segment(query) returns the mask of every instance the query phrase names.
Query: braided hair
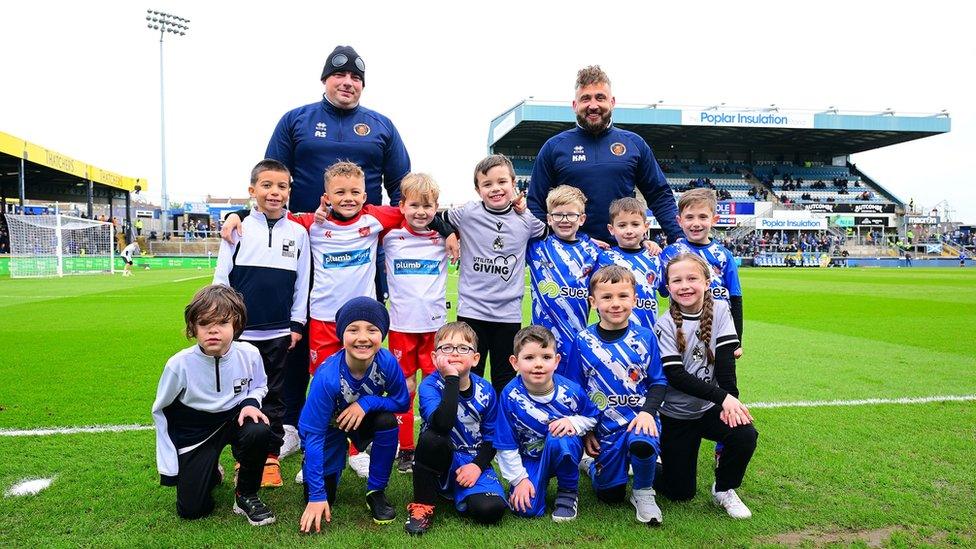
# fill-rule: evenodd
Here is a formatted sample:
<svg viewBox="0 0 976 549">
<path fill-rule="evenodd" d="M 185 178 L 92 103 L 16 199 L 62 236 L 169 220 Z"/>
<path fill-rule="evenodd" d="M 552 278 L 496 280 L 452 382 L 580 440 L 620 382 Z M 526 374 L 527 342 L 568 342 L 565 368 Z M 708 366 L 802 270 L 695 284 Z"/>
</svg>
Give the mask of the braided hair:
<svg viewBox="0 0 976 549">
<path fill-rule="evenodd" d="M 705 343 L 705 351 L 708 364 L 712 364 L 714 360 L 714 353 L 711 347 L 711 336 L 713 316 L 713 297 L 706 287 L 703 298 L 703 305 L 699 322 L 698 339 Z M 668 262 L 664 270 L 665 282 L 669 282 L 668 271 L 673 265 L 683 261 L 691 261 L 697 264 L 701 270 L 704 280 L 710 280 L 711 274 L 708 264 L 697 254 L 684 252 L 677 255 Z M 684 354 L 686 343 L 682 330 L 683 316 L 676 299 L 672 296 L 670 300 L 669 313 L 676 327 L 676 341 L 679 354 Z"/>
</svg>

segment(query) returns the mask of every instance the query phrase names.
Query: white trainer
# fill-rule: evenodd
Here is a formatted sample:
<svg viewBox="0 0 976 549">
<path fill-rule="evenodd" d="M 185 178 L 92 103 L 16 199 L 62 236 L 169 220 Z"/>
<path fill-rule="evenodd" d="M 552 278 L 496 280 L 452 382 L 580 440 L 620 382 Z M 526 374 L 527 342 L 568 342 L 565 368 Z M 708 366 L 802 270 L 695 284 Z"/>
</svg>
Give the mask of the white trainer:
<svg viewBox="0 0 976 549">
<path fill-rule="evenodd" d="M 751 518 L 752 514 L 748 507 L 743 503 L 737 494 L 734 489 L 718 492 L 715 491 L 715 485 L 713 484 L 711 490 L 714 503 L 720 507 L 724 508 L 730 517 L 738 519 L 746 519 Z"/>
<path fill-rule="evenodd" d="M 369 474 L 370 458 L 369 453 L 361 452 L 353 456 L 349 456 L 348 461 L 349 466 L 354 470 L 359 477 L 364 478 L 368 478 Z"/>
<path fill-rule="evenodd" d="M 655 491 L 651 488 L 633 490 L 630 501 L 634 506 L 636 510 L 636 518 L 639 522 L 648 524 L 655 526 L 662 524 L 663 520 L 663 516 L 661 510 L 657 504 L 655 498 Z"/>
<path fill-rule="evenodd" d="M 596 460 L 588 455 L 584 453 L 581 458 L 579 465 L 579 469 L 580 473 L 588 477 L 590 473 L 590 465 Z"/>
<path fill-rule="evenodd" d="M 279 452 L 279 459 L 283 459 L 286 457 L 296 453 L 300 450 L 300 440 L 296 426 L 287 425 L 283 425 L 284 433 L 282 445 Z"/>
<path fill-rule="evenodd" d="M 303 470 L 304 469 L 300 468 L 295 478 L 295 483 L 298 484 L 304 484 Z"/>
</svg>

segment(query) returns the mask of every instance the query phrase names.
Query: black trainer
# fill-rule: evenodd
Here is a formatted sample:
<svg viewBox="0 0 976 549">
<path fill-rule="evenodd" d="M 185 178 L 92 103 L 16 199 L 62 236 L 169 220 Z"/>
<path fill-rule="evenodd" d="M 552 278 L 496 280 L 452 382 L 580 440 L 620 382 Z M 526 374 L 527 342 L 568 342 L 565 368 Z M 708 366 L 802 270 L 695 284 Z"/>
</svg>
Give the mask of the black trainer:
<svg viewBox="0 0 976 549">
<path fill-rule="evenodd" d="M 404 449 L 399 451 L 396 458 L 396 467 L 398 472 L 404 474 L 409 474 L 413 472 L 413 466 L 414 462 L 415 450 L 411 449 Z"/>
<path fill-rule="evenodd" d="M 415 535 L 421 535 L 425 533 L 431 528 L 434 514 L 434 506 L 418 503 L 411 503 L 407 505 L 408 515 L 408 519 L 405 525 L 405 530 L 408 534 Z"/>
<path fill-rule="evenodd" d="M 254 526 L 260 526 L 274 523 L 276 519 L 275 515 L 267 505 L 263 503 L 257 494 L 245 496 L 237 493 L 233 509 L 234 512 L 245 516 L 250 524 Z"/>
<path fill-rule="evenodd" d="M 394 508 L 386 498 L 384 490 L 374 490 L 367 493 L 365 500 L 367 508 L 371 511 L 374 522 L 378 524 L 386 524 L 392 522 L 396 517 L 396 513 Z"/>
</svg>

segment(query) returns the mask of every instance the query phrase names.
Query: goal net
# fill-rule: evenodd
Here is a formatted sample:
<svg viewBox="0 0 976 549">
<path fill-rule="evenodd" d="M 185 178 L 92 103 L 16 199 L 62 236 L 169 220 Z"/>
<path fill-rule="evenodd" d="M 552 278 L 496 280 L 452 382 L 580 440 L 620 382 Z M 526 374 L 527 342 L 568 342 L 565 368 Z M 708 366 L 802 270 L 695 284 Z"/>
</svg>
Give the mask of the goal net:
<svg viewBox="0 0 976 549">
<path fill-rule="evenodd" d="M 114 233 L 113 224 L 57 214 L 51 215 L 36 215 L 6 214 L 9 235 L 11 255 L 9 269 L 12 278 L 47 277 L 81 274 L 114 273 Z"/>
</svg>

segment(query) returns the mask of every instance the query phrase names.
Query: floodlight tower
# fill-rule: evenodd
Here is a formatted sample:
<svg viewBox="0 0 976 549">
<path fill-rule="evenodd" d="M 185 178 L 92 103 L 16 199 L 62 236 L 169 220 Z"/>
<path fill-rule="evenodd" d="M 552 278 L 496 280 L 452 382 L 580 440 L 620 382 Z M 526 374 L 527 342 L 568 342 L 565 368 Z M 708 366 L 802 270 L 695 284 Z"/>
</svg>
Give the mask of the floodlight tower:
<svg viewBox="0 0 976 549">
<path fill-rule="evenodd" d="M 147 9 L 146 21 L 148 29 L 160 31 L 159 46 L 160 74 L 160 121 L 161 143 L 161 179 L 162 223 L 164 233 L 169 230 L 168 221 L 169 200 L 167 186 L 164 99 L 163 40 L 166 33 L 171 33 L 175 36 L 184 36 L 189 29 L 190 20 L 171 14 L 155 10 Z"/>
</svg>

